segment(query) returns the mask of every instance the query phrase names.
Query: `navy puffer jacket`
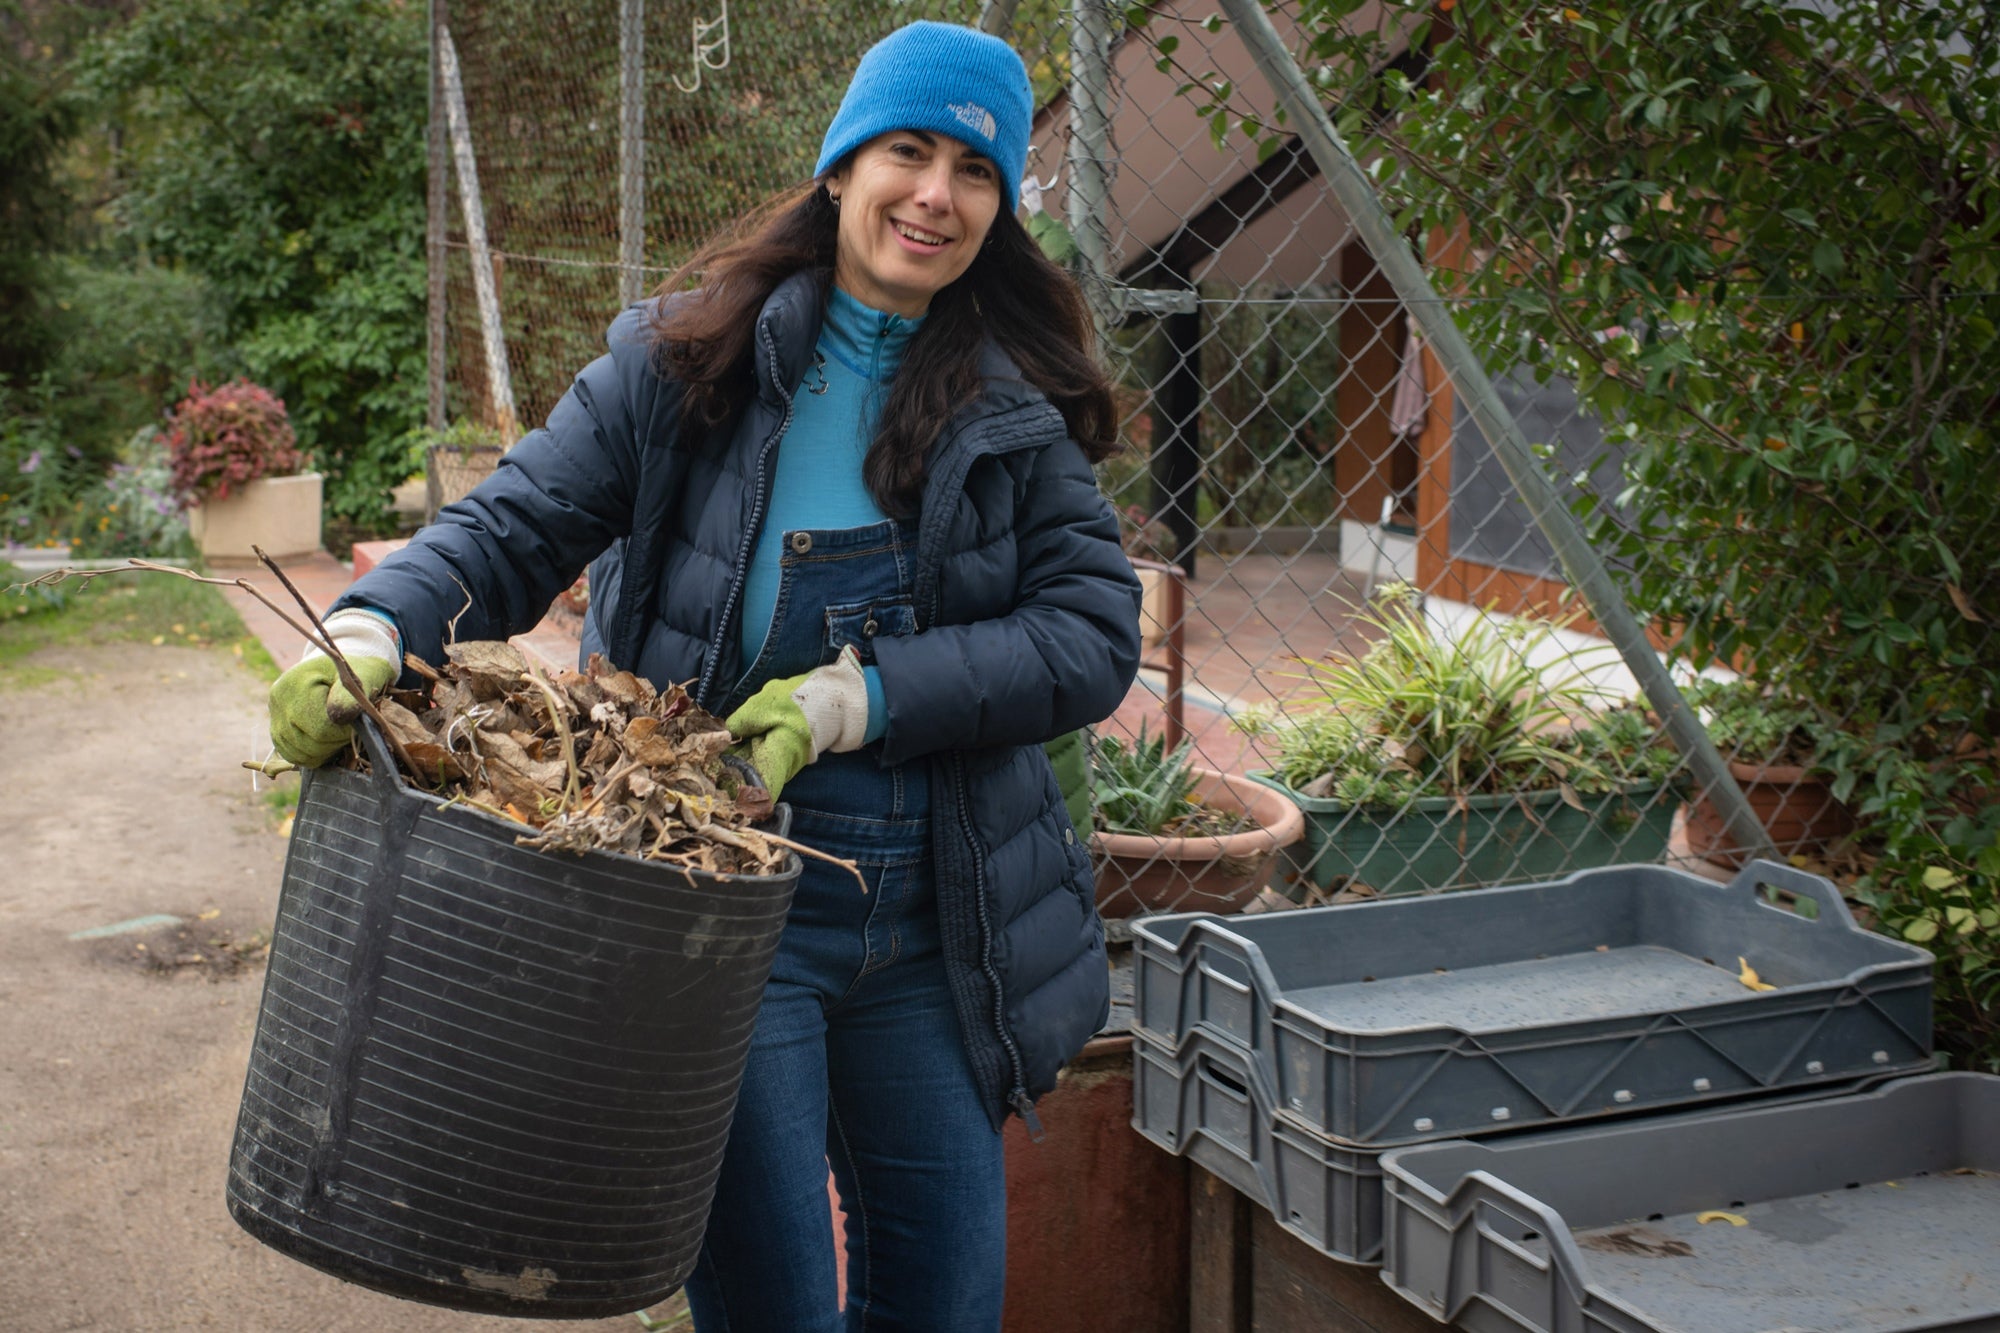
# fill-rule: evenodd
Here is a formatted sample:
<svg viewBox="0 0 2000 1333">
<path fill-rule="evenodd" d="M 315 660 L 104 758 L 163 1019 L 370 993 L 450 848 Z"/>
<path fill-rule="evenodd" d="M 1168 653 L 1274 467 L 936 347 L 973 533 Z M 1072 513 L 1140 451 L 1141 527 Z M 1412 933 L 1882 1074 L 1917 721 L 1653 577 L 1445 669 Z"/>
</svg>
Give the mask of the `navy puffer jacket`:
<svg viewBox="0 0 2000 1333">
<path fill-rule="evenodd" d="M 959 414 L 929 452 L 917 547 L 917 634 L 875 641 L 888 716 L 881 761 L 931 766 L 937 892 L 949 979 L 968 1051 L 995 1126 L 1052 1087 L 1058 1071 L 1108 1016 L 1107 961 L 1083 833 L 1073 829 L 1042 743 L 1110 715 L 1137 674 L 1139 586 L 1119 544 L 1116 520 L 1058 413 L 996 349 L 987 348 L 983 398 Z M 489 480 L 350 589 L 337 605 L 373 607 L 395 619 L 410 653 L 439 662 L 452 616 L 458 639 L 502 638 L 535 625 L 555 596 L 590 564 L 593 595 L 582 648 L 656 682 L 694 682 L 698 702 L 721 713 L 738 701 L 723 694 L 742 672 L 737 623 L 742 581 L 763 517 L 780 440 L 817 337 L 825 294 L 817 278 L 801 273 L 779 286 L 762 310 L 755 339 L 758 397 L 697 448 L 677 441 L 680 386 L 660 374 L 648 345 L 646 308 L 628 309 L 610 328 L 610 353 L 583 370 L 543 427 L 522 438 Z"/>
</svg>

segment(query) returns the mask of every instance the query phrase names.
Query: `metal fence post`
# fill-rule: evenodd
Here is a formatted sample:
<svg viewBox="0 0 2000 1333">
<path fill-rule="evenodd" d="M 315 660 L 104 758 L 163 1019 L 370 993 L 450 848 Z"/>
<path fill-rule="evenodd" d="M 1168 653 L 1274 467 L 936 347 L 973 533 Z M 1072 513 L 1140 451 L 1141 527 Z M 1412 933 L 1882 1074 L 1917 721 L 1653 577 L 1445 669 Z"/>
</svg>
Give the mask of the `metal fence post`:
<svg viewBox="0 0 2000 1333">
<path fill-rule="evenodd" d="M 1361 168 L 1333 126 L 1258 0 L 1219 0 L 1297 133 L 1404 306 L 1419 324 L 1537 526 L 1550 543 L 1566 575 L 1638 681 L 1669 736 L 1739 844 L 1755 856 L 1777 856 L 1776 850 L 1700 721 L 1677 689 L 1607 570 L 1535 460 L 1521 430 Z"/>
<path fill-rule="evenodd" d="M 447 247 L 449 171 L 447 139 L 442 108 L 440 36 L 447 21 L 447 0 L 430 0 L 428 8 L 429 36 L 427 135 L 427 207 L 426 230 L 427 293 L 427 392 L 426 425 L 433 431 L 443 431 L 447 422 L 447 308 L 448 251 Z"/>
<path fill-rule="evenodd" d="M 439 28 L 437 49 L 453 163 L 457 178 L 485 349 L 490 408 L 496 426 L 511 444 L 518 427 L 508 358 L 470 128 L 459 64 L 448 26 Z"/>
<path fill-rule="evenodd" d="M 644 61 L 644 0 L 620 0 L 620 105 L 619 226 L 620 248 L 619 297 L 622 306 L 639 300 L 643 293 L 646 80 Z"/>
<path fill-rule="evenodd" d="M 1073 0 L 1070 57 L 1070 138 L 1068 148 L 1067 224 L 1078 250 L 1078 276 L 1102 335 L 1112 319 L 1108 236 L 1106 230 L 1109 189 L 1106 166 L 1109 159 L 1110 12 L 1104 0 Z"/>
<path fill-rule="evenodd" d="M 983 0 L 977 23 L 978 29 L 990 35 L 1007 38 L 1010 34 L 1015 13 L 1018 7 L 1018 0 Z"/>
</svg>

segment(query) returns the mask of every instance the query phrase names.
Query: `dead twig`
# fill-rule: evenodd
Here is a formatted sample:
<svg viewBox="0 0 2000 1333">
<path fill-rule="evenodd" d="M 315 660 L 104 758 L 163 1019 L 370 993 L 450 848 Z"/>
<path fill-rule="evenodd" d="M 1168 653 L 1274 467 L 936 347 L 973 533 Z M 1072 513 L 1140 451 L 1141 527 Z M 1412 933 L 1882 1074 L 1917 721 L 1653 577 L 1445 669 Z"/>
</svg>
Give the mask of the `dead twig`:
<svg viewBox="0 0 2000 1333">
<path fill-rule="evenodd" d="M 563 809 L 574 808 L 580 798 L 580 778 L 573 735 L 565 719 L 566 706 L 531 660 L 524 655 L 522 661 L 528 681 L 539 691 L 548 707 L 551 724 L 557 735 L 567 774 L 564 796 Z"/>
<path fill-rule="evenodd" d="M 314 627 L 318 637 L 307 636 L 334 664 L 342 684 L 357 701 L 362 712 L 371 718 L 407 772 L 418 782 L 423 782 L 421 769 L 389 725 L 355 672 L 334 643 L 322 620 L 277 563 L 259 546 L 253 544 L 251 550 L 259 560 L 279 581 Z M 273 610 L 278 611 L 262 594 L 245 580 L 235 580 L 237 584 Z M 277 612 L 296 629 L 300 628 L 281 612 Z"/>
<path fill-rule="evenodd" d="M 855 861 L 837 857 L 780 835 L 761 830 L 751 830 L 756 838 L 788 850 L 844 868 L 855 877 L 864 895 L 868 892 L 867 884 Z M 711 825 L 703 834 L 713 840 L 740 847 L 747 841 L 718 825 Z"/>
<path fill-rule="evenodd" d="M 235 587 L 249 594 L 333 662 L 344 687 L 360 702 L 362 711 L 372 718 L 407 770 L 421 782 L 421 770 L 388 726 L 361 682 L 326 633 L 323 623 L 291 582 L 260 548 L 252 548 L 262 562 L 279 578 L 311 623 L 304 626 L 248 579 L 207 577 L 185 568 L 134 558 L 121 565 L 100 569 L 57 568 L 17 586 L 24 588 L 53 586 L 70 579 L 86 582 L 109 575 L 131 572 L 154 572 L 171 574 L 210 586 Z"/>
</svg>

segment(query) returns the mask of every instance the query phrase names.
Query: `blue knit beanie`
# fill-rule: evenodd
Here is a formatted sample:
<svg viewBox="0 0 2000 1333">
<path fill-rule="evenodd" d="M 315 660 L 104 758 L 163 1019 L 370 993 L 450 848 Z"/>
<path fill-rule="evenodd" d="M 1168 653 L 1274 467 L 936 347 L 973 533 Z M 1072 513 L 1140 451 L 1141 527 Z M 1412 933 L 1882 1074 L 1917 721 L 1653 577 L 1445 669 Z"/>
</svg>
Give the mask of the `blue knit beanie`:
<svg viewBox="0 0 2000 1333">
<path fill-rule="evenodd" d="M 1021 59 L 1006 42 L 968 27 L 918 20 L 880 40 L 861 59 L 825 137 L 814 175 L 822 175 L 849 153 L 879 135 L 897 130 L 914 129 L 955 137 L 994 161 L 1009 211 L 1017 209 L 1033 108 L 1030 84 Z"/>
</svg>

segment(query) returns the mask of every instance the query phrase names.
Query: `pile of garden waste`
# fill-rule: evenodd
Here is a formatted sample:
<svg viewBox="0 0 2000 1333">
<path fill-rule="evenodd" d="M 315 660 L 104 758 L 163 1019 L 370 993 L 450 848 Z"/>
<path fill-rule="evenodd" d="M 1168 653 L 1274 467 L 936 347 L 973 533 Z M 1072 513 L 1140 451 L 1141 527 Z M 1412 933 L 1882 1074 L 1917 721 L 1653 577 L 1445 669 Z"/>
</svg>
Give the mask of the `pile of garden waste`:
<svg viewBox="0 0 2000 1333">
<path fill-rule="evenodd" d="M 409 658 L 411 668 L 428 679 L 427 691 L 393 691 L 376 705 L 382 723 L 409 770 L 407 779 L 430 793 L 525 826 L 517 842 L 530 848 L 566 852 L 609 851 L 711 873 L 760 875 L 780 872 L 792 843 L 752 827 L 772 813 L 772 799 L 747 768 L 726 752 L 733 741 L 725 725 L 676 684 L 662 691 L 627 671 L 614 671 L 593 654 L 584 671 L 542 675 L 505 641 L 470 641 L 451 644 L 441 671 Z M 356 750 L 346 762 L 365 771 L 369 762 Z"/>
</svg>

